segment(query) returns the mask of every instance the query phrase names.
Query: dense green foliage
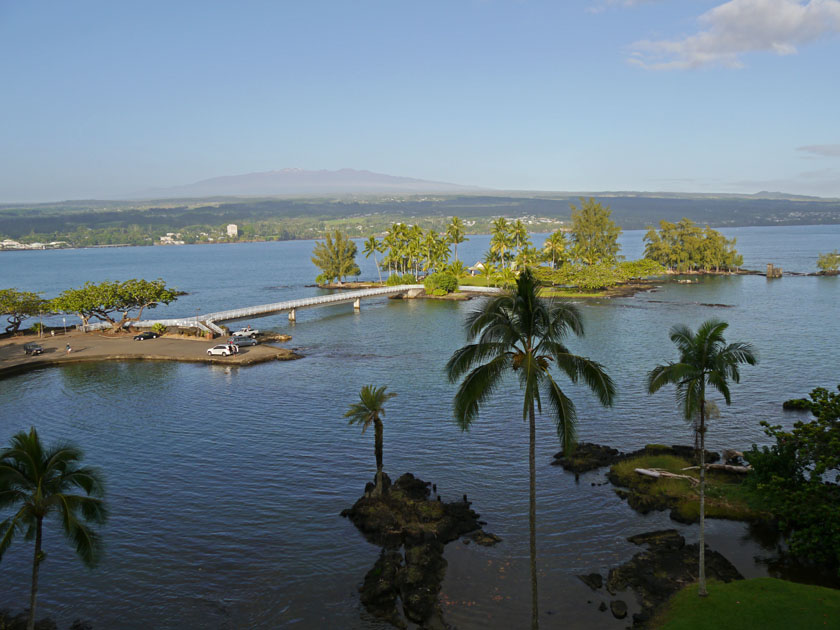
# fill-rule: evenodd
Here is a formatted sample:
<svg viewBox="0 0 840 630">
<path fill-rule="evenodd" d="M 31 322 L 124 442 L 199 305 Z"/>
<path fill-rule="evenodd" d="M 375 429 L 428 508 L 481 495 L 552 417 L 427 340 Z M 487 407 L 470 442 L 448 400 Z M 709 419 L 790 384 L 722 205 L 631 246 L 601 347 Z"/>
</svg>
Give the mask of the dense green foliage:
<svg viewBox="0 0 840 630">
<path fill-rule="evenodd" d="M 456 276 L 448 272 L 438 272 L 426 277 L 424 281 L 424 285 L 426 292 L 432 295 L 440 296 L 455 292 L 458 288 L 458 280 Z"/>
<path fill-rule="evenodd" d="M 661 265 L 652 261 L 642 259 L 637 261 L 626 261 L 616 264 L 597 263 L 592 265 L 586 265 L 578 263 L 566 263 L 556 269 L 540 267 L 534 269 L 535 276 L 544 284 L 566 287 L 576 287 L 585 291 L 591 291 L 609 288 L 633 279 L 642 278 L 664 274 L 665 270 Z"/>
<path fill-rule="evenodd" d="M 675 385 L 677 400 L 685 419 L 691 421 L 699 414 L 700 489 L 699 502 L 700 532 L 699 547 L 699 593 L 705 596 L 705 548 L 704 544 L 705 524 L 705 441 L 707 410 L 706 390 L 707 385 L 722 395 L 727 405 L 731 404 L 729 382 L 739 383 L 740 377 L 740 364 L 756 365 L 757 357 L 751 344 L 742 342 L 727 344 L 723 334 L 728 327 L 727 323 L 713 318 L 702 323 L 695 332 L 683 325 L 677 325 L 671 328 L 669 336 L 679 352 L 679 360 L 658 365 L 649 372 L 647 378 L 648 393 L 653 394 L 667 385 Z"/>
<path fill-rule="evenodd" d="M 831 392 L 824 388 L 816 388 L 810 394 L 810 407 L 814 419 L 796 422 L 790 432 L 763 422 L 766 434 L 775 440 L 774 444 L 760 448 L 755 446 L 744 455 L 754 469 L 748 479 L 757 490 L 765 508 L 777 516 L 791 552 L 803 559 L 832 567 L 840 572 L 840 447 L 840 393 Z"/>
<path fill-rule="evenodd" d="M 159 303 L 168 304 L 177 299 L 177 292 L 167 287 L 162 279 L 151 281 L 140 279 L 132 279 L 123 282 L 106 281 L 99 283 L 87 282 L 83 287 L 75 289 L 67 289 L 51 301 L 51 307 L 54 312 L 70 313 L 77 314 L 85 327 L 94 318 L 111 323 L 114 330 L 120 330 L 127 322 L 139 320 L 146 308 L 155 308 Z M 114 314 L 119 314 L 121 318 L 115 319 Z"/>
<path fill-rule="evenodd" d="M 727 583 L 712 581 L 708 584 L 709 598 L 697 598 L 697 585 L 690 585 L 672 597 L 653 625 L 657 630 L 718 630 L 725 628 L 736 627 L 740 630 L 787 630 L 811 628 L 840 628 L 840 591 L 819 586 L 796 583 L 768 577 L 734 581 Z"/>
<path fill-rule="evenodd" d="M 538 298 L 539 284 L 527 268 L 519 276 L 512 291 L 488 300 L 478 309 L 468 315 L 466 325 L 469 343 L 455 352 L 445 366 L 451 383 L 461 381 L 454 399 L 455 420 L 463 431 L 469 428 L 492 393 L 502 386 L 507 375 L 517 376 L 523 395 L 523 417 L 529 424 L 529 513 L 532 610 L 531 628 L 538 628 L 538 609 L 536 555 L 535 422 L 536 412 L 543 414 L 543 401 L 565 452 L 571 453 L 575 442 L 576 413 L 574 404 L 554 378 L 551 368 L 555 367 L 574 383 L 581 381 L 595 394 L 604 406 L 612 405 L 615 393 L 614 384 L 600 363 L 571 353 L 564 343 L 568 333 L 583 335 L 583 324 L 578 309 L 569 303 Z"/>
<path fill-rule="evenodd" d="M 343 232 L 336 230 L 331 233 L 327 233 L 323 242 L 316 242 L 311 258 L 312 262 L 323 271 L 315 280 L 320 284 L 326 284 L 336 281 L 340 284 L 348 275 L 356 276 L 360 274 L 360 270 L 355 260 L 357 245 Z"/>
<path fill-rule="evenodd" d="M 96 469 L 79 465 L 84 456 L 79 449 L 65 442 L 48 448 L 43 445 L 34 427 L 30 431 L 17 433 L 11 438 L 9 446 L 0 452 L 0 511 L 10 510 L 12 514 L 0 523 L 0 561 L 17 534 L 24 534 L 26 540 L 34 540 L 35 549 L 30 600 L 28 630 L 34 629 L 39 568 L 46 555 L 42 550 L 44 521 L 51 515 L 56 515 L 55 522 L 60 524 L 64 534 L 84 563 L 89 566 L 94 566 L 100 557 L 101 547 L 99 535 L 91 525 L 102 525 L 108 515 L 103 501 L 104 487 L 100 474 Z"/>
<path fill-rule="evenodd" d="M 6 333 L 13 333 L 18 331 L 22 322 L 28 318 L 36 316 L 42 312 L 49 312 L 50 308 L 46 300 L 36 293 L 9 288 L 0 290 L 0 316 L 6 317 L 8 325 L 4 328 Z"/>
<path fill-rule="evenodd" d="M 580 198 L 581 208 L 571 205 L 571 231 L 573 246 L 573 254 L 576 259 L 587 265 L 592 265 L 598 263 L 612 263 L 616 261 L 620 247 L 617 241 L 618 237 L 621 233 L 621 229 L 611 218 L 612 212 L 608 206 L 603 206 L 592 198 L 587 200 Z"/>
<path fill-rule="evenodd" d="M 736 239 L 726 239 L 721 233 L 708 227 L 702 228 L 696 225 L 690 219 L 684 218 L 676 224 L 661 220 L 659 231 L 650 226 L 644 238 L 646 242 L 645 257 L 659 263 L 669 269 L 680 271 L 694 271 L 729 270 L 740 267 L 743 263 L 743 258 L 735 249 Z"/>
<path fill-rule="evenodd" d="M 840 252 L 835 249 L 835 251 L 824 254 L 821 253 L 818 255 L 817 266 L 822 272 L 837 272 L 840 268 Z"/>
</svg>

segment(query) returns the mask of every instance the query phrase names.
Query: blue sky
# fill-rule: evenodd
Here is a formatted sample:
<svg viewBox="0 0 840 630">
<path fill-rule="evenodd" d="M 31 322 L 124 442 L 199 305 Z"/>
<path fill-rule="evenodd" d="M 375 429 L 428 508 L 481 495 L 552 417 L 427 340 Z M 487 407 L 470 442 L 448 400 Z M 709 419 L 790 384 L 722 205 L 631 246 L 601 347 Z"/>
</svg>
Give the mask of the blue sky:
<svg viewBox="0 0 840 630">
<path fill-rule="evenodd" d="M 149 188 L 180 185 L 215 176 L 288 168 L 321 169 L 357 168 L 398 175 L 502 189 L 751 192 L 770 190 L 840 197 L 840 0 L 549 0 L 332 0 L 253 2 L 98 2 L 24 2 L 0 0 L 0 201 L 112 198 Z"/>
</svg>

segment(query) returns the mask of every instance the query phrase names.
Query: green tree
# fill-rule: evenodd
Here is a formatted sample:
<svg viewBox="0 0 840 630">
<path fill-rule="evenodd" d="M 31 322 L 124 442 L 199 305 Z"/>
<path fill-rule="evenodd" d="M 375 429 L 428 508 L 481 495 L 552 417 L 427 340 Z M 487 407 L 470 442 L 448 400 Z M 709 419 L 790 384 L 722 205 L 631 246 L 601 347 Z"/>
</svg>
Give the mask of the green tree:
<svg viewBox="0 0 840 630">
<path fill-rule="evenodd" d="M 377 483 L 383 468 L 383 429 L 382 418 L 385 414 L 384 406 L 387 401 L 396 396 L 396 393 L 386 393 L 386 386 L 377 388 L 372 385 L 366 385 L 361 388 L 358 402 L 351 405 L 345 415 L 349 420 L 349 425 L 361 424 L 363 434 L 370 425 L 374 424 L 375 440 L 375 451 L 377 475 Z"/>
<path fill-rule="evenodd" d="M 107 513 L 103 499 L 104 489 L 100 473 L 96 469 L 80 465 L 83 455 L 80 449 L 65 443 L 45 448 L 33 426 L 28 433 L 20 432 L 12 437 L 9 447 L 0 452 L 0 510 L 10 509 L 15 513 L 0 523 L 0 561 L 17 533 L 25 533 L 25 539 L 35 541 L 29 611 L 28 630 L 34 630 L 40 565 L 46 556 L 42 549 L 42 533 L 44 520 L 51 514 L 56 514 L 66 536 L 83 562 L 89 566 L 94 566 L 100 557 L 101 541 L 99 535 L 91 526 L 105 523 Z"/>
<path fill-rule="evenodd" d="M 160 303 L 169 304 L 177 299 L 177 291 L 167 287 L 162 279 L 151 281 L 140 279 L 133 279 L 122 282 L 108 281 L 97 284 L 88 281 L 82 288 L 65 290 L 51 302 L 52 309 L 57 312 L 74 313 L 81 318 L 85 328 L 92 317 L 111 324 L 114 331 L 120 330 L 128 321 L 138 321 L 142 316 L 143 311 L 148 308 L 156 308 Z M 113 316 L 119 314 L 119 319 Z"/>
<path fill-rule="evenodd" d="M 766 434 L 775 440 L 774 444 L 760 448 L 754 445 L 744 456 L 753 468 L 746 481 L 757 491 L 762 507 L 775 516 L 791 552 L 800 558 L 834 568 L 840 575 L 840 528 L 837 516 L 840 512 L 840 394 L 820 387 L 812 391 L 807 405 L 813 416 L 810 421 L 796 421 L 789 431 L 762 421 Z"/>
<path fill-rule="evenodd" d="M 678 404 L 682 407 L 685 419 L 691 421 L 699 412 L 700 494 L 699 580 L 699 596 L 706 596 L 705 561 L 705 440 L 707 412 L 706 385 L 722 394 L 727 405 L 731 404 L 729 381 L 738 383 L 740 379 L 739 364 L 756 365 L 757 356 L 751 344 L 743 342 L 727 344 L 723 334 L 729 324 L 715 319 L 710 319 L 701 324 L 696 333 L 684 325 L 673 326 L 670 331 L 670 338 L 679 351 L 679 361 L 659 365 L 649 372 L 647 379 L 648 393 L 653 394 L 666 385 L 675 384 Z"/>
<path fill-rule="evenodd" d="M 379 277 L 379 282 L 382 283 L 381 269 L 376 257 L 376 253 L 383 253 L 383 243 L 374 236 L 371 236 L 366 240 L 363 252 L 366 259 L 373 255 Z"/>
<path fill-rule="evenodd" d="M 6 317 L 8 324 L 5 328 L 5 333 L 14 333 L 18 331 L 22 322 L 28 318 L 36 316 L 40 313 L 50 311 L 49 303 L 36 293 L 9 288 L 0 290 L 0 314 Z"/>
<path fill-rule="evenodd" d="M 447 241 L 455 246 L 454 254 L 456 262 L 458 259 L 458 245 L 463 242 L 469 240 L 466 236 L 463 222 L 459 217 L 455 216 L 452 219 L 446 230 Z"/>
<path fill-rule="evenodd" d="M 564 231 L 558 229 L 550 235 L 546 240 L 543 247 L 543 258 L 546 262 L 550 261 L 553 268 L 557 268 L 558 263 L 563 263 L 568 259 L 569 251 L 568 253 L 569 245 Z"/>
<path fill-rule="evenodd" d="M 824 254 L 820 253 L 818 256 L 817 265 L 820 270 L 824 272 L 834 273 L 840 270 L 840 252 L 835 249 L 835 251 Z"/>
<path fill-rule="evenodd" d="M 500 387 L 506 374 L 517 375 L 523 394 L 523 418 L 529 422 L 529 509 L 532 612 L 531 628 L 538 628 L 538 606 L 536 560 L 535 429 L 536 412 L 542 415 L 544 401 L 565 452 L 571 453 L 575 440 L 576 411 L 573 402 L 563 391 L 550 372 L 552 363 L 574 383 L 582 381 L 596 394 L 603 405 L 612 405 L 615 393 L 614 384 L 600 364 L 572 353 L 565 345 L 565 338 L 570 333 L 582 336 L 584 331 L 579 311 L 571 304 L 538 298 L 538 284 L 529 269 L 519 276 L 513 291 L 486 301 L 482 308 L 469 314 L 466 324 L 469 343 L 455 352 L 446 365 L 449 381 L 454 383 L 463 378 L 454 399 L 454 416 L 460 428 L 466 431 L 477 418 L 481 408 L 493 392 Z"/>
<path fill-rule="evenodd" d="M 645 258 L 657 262 L 669 269 L 680 271 L 718 271 L 722 269 L 729 270 L 740 267 L 743 263 L 743 257 L 735 250 L 736 239 L 727 239 L 719 232 L 709 227 L 701 228 L 688 219 L 684 218 L 677 223 L 660 221 L 660 230 L 650 227 L 644 238 L 645 244 Z"/>
<path fill-rule="evenodd" d="M 357 246 L 346 234 L 337 229 L 331 233 L 327 233 L 323 242 L 316 242 L 311 260 L 322 272 L 315 281 L 329 283 L 336 281 L 341 284 L 346 276 L 359 274 L 360 270 L 355 260 L 357 252 Z"/>
<path fill-rule="evenodd" d="M 500 217 L 492 222 L 492 228 L 490 246 L 490 253 L 492 257 L 492 262 L 498 262 L 502 267 L 506 266 L 507 261 L 510 255 L 509 252 L 513 244 L 509 223 L 504 217 Z"/>
<path fill-rule="evenodd" d="M 600 262 L 612 263 L 616 260 L 620 247 L 617 241 L 618 237 L 621 233 L 621 228 L 611 220 L 611 210 L 597 202 L 592 197 L 588 200 L 581 198 L 581 208 L 571 204 L 571 216 L 572 224 L 571 233 L 576 257 L 584 263 L 590 265 Z"/>
</svg>

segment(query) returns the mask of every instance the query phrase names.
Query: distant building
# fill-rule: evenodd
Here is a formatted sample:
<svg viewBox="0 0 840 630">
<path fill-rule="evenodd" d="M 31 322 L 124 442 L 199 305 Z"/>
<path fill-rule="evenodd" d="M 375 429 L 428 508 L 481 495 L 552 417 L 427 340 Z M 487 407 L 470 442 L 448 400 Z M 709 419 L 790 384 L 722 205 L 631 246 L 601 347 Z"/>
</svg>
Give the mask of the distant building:
<svg viewBox="0 0 840 630">
<path fill-rule="evenodd" d="M 231 224 L 227 225 L 227 236 L 233 238 L 237 238 L 238 236 L 238 228 L 236 224 Z"/>
<path fill-rule="evenodd" d="M 181 238 L 181 233 L 167 233 L 165 236 L 161 236 L 159 243 L 162 245 L 184 245 L 185 243 Z"/>
</svg>

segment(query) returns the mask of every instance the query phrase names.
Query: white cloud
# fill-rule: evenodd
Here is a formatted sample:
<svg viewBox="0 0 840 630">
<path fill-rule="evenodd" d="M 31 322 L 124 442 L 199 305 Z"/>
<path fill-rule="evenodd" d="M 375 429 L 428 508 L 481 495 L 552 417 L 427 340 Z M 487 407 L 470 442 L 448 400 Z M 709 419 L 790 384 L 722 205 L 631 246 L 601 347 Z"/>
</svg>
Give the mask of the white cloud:
<svg viewBox="0 0 840 630">
<path fill-rule="evenodd" d="M 731 0 L 700 16 L 698 20 L 704 28 L 695 34 L 674 40 L 644 40 L 633 43 L 628 62 L 650 69 L 661 70 L 687 69 L 710 65 L 719 65 L 736 68 L 743 66 L 739 56 L 747 52 L 764 51 L 785 55 L 797 53 L 797 46 L 813 42 L 822 37 L 840 32 L 840 0 Z"/>
<path fill-rule="evenodd" d="M 840 157 L 840 144 L 828 144 L 824 145 L 810 145 L 798 147 L 797 150 L 815 155 L 826 157 Z"/>
</svg>

